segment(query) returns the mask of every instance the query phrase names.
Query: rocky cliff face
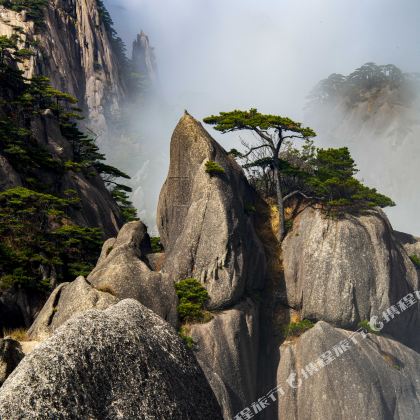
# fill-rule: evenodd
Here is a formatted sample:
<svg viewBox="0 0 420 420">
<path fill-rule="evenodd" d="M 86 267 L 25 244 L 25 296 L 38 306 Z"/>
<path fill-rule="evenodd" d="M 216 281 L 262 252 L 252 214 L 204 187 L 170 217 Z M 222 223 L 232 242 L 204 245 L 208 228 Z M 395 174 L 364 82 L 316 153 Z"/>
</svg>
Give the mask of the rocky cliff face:
<svg viewBox="0 0 420 420">
<path fill-rule="evenodd" d="M 0 34 L 11 35 L 18 30 L 22 46 L 36 45 L 36 55 L 22 65 L 27 77 L 41 74 L 50 78 L 53 86 L 76 97 L 87 119 L 85 123 L 101 140 L 108 130 L 113 117 L 120 112 L 126 89 L 115 44 L 103 16 L 103 9 L 96 0 L 54 0 L 49 2 L 46 8 L 42 26 L 36 24 L 28 18 L 25 12 L 17 13 L 1 6 L 0 11 Z"/>
</svg>

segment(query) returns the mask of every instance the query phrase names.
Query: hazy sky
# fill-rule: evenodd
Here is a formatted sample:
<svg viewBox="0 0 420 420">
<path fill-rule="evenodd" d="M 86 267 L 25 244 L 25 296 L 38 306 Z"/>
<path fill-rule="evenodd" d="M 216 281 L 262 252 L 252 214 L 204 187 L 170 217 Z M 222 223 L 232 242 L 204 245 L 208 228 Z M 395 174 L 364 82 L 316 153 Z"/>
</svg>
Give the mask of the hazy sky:
<svg viewBox="0 0 420 420">
<path fill-rule="evenodd" d="M 300 118 L 305 96 L 316 82 L 333 72 L 348 73 L 365 62 L 372 61 L 382 64 L 393 63 L 408 71 L 420 70 L 420 0 L 186 0 L 106 0 L 107 4 L 116 24 L 116 28 L 130 48 L 136 33 L 142 29 L 147 33 L 156 49 L 163 90 L 170 100 L 181 109 L 188 108 L 191 113 L 199 116 L 224 109 L 255 106 L 264 111 L 289 114 Z"/>
<path fill-rule="evenodd" d="M 301 120 L 306 96 L 317 82 L 334 72 L 347 74 L 366 62 L 372 61 L 378 64 L 396 64 L 405 72 L 420 71 L 420 0 L 145 0 L 105 0 L 118 32 L 126 43 L 130 54 L 132 41 L 140 30 L 145 30 L 155 48 L 160 75 L 161 90 L 166 106 L 158 106 L 146 113 L 133 109 L 136 129 L 142 131 L 140 156 L 133 157 L 133 162 L 138 166 L 137 187 L 132 201 L 142 210 L 141 216 L 152 228 L 158 193 L 167 172 L 169 144 L 171 133 L 184 108 L 199 119 L 209 114 L 231 109 L 257 107 L 260 111 L 284 115 Z M 237 146 L 232 139 L 211 130 L 215 138 L 227 149 Z M 393 216 L 392 221 L 397 228 L 409 230 L 412 224 L 401 216 Z M 415 213 L 411 202 L 399 202 L 401 206 Z M 374 178 L 372 186 L 382 187 L 381 183 Z M 413 177 L 419 177 L 416 170 Z"/>
</svg>

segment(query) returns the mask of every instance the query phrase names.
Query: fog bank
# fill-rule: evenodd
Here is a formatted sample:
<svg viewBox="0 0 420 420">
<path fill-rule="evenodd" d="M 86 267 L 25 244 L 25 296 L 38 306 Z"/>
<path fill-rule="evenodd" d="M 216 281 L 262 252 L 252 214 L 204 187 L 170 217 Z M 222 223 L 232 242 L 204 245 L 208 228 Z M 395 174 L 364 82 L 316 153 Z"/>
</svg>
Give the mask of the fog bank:
<svg viewBox="0 0 420 420">
<path fill-rule="evenodd" d="M 347 74 L 365 62 L 372 61 L 382 64 L 393 63 L 405 71 L 420 71 L 420 53 L 419 36 L 420 4 L 415 0 L 356 0 L 352 2 L 339 2 L 335 0 L 308 0 L 304 2 L 281 0 L 105 0 L 106 4 L 115 22 L 115 27 L 130 49 L 136 34 L 142 29 L 148 34 L 154 46 L 160 73 L 160 98 L 146 112 L 134 112 L 139 137 L 141 156 L 135 156 L 138 169 L 136 181 L 144 185 L 135 194 L 135 203 L 143 211 L 142 216 L 152 226 L 158 192 L 167 172 L 167 160 L 171 132 L 185 108 L 198 119 L 210 114 L 229 109 L 257 107 L 260 111 L 285 115 L 302 120 L 306 96 L 317 82 L 333 72 Z M 392 212 L 392 224 L 397 228 L 407 230 L 411 225 L 402 219 L 401 212 Z M 212 131 L 217 140 L 228 149 L 236 145 L 236 135 L 226 137 Z M 397 201 L 398 206 L 413 205 L 402 197 Z M 361 177 L 372 180 L 368 173 L 360 173 Z M 381 179 L 372 185 L 381 188 Z M 322 146 L 322 138 L 317 138 L 317 143 Z M 383 162 L 383 171 L 388 166 Z"/>
</svg>

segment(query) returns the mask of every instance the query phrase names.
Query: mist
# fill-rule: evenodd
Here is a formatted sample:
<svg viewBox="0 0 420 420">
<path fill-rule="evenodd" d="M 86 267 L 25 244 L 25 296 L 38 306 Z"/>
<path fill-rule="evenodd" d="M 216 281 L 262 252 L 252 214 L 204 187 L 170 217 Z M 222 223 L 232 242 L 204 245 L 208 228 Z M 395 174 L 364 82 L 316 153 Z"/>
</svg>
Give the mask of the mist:
<svg viewBox="0 0 420 420">
<path fill-rule="evenodd" d="M 416 0 L 357 0 L 350 2 L 331 0 L 310 0 L 299 2 L 291 0 L 105 0 L 114 22 L 116 30 L 126 43 L 130 54 L 132 41 L 141 29 L 147 33 L 155 50 L 159 71 L 158 97 L 141 109 L 133 109 L 131 121 L 138 136 L 138 155 L 128 154 L 130 162 L 126 162 L 134 179 L 133 201 L 139 209 L 140 217 L 153 228 L 158 194 L 167 172 L 170 139 L 172 131 L 185 108 L 198 119 L 225 110 L 256 107 L 262 112 L 285 115 L 303 122 L 306 97 L 317 82 L 332 73 L 348 74 L 366 62 L 396 65 L 406 72 L 420 71 L 420 26 L 420 3 Z M 419 209 L 408 211 L 393 211 L 389 213 L 394 228 L 420 235 L 420 224 L 413 216 Z M 392 196 L 389 186 L 381 184 L 380 170 L 370 177 L 369 165 L 362 168 L 360 175 L 384 193 Z M 207 127 L 213 136 L 227 149 L 238 146 L 237 135 L 224 136 Z M 397 204 L 400 209 L 420 202 L 398 197 Z M 414 171 L 407 176 L 418 182 L 419 175 Z M 315 144 L 322 146 L 327 143 L 319 136 Z M 387 163 L 383 161 L 383 171 L 387 170 Z"/>
</svg>

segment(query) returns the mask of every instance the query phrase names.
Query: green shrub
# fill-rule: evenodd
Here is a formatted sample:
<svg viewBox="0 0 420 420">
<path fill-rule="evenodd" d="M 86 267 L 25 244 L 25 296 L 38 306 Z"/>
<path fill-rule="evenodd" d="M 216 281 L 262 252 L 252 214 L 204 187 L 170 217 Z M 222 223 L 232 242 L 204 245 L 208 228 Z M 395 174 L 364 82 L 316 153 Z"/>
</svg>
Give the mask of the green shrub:
<svg viewBox="0 0 420 420">
<path fill-rule="evenodd" d="M 182 326 L 179 331 L 179 335 L 183 340 L 186 345 L 189 349 L 194 349 L 194 348 L 196 344 L 192 337 L 189 334 L 189 333 L 188 329 L 184 326 Z"/>
<path fill-rule="evenodd" d="M 256 209 L 254 205 L 250 203 L 245 203 L 244 208 L 244 210 L 247 215 L 251 215 L 255 213 L 256 213 Z"/>
<path fill-rule="evenodd" d="M 207 161 L 205 165 L 206 169 L 206 172 L 210 174 L 210 175 L 214 175 L 221 174 L 225 173 L 225 170 L 216 162 L 210 160 L 208 161 Z"/>
<path fill-rule="evenodd" d="M 286 231 L 287 232 L 291 231 L 293 228 L 293 219 L 289 219 L 285 221 L 285 225 Z"/>
<path fill-rule="evenodd" d="M 205 304 L 209 297 L 207 290 L 203 287 L 199 281 L 194 278 L 187 278 L 175 284 L 175 289 L 179 299 L 178 314 L 181 322 L 202 322 L 206 320 Z"/>
<path fill-rule="evenodd" d="M 357 326 L 358 328 L 362 328 L 369 333 L 375 334 L 378 335 L 380 334 L 379 331 L 376 331 L 372 329 L 370 325 L 368 320 L 363 320 L 359 322 Z"/>
<path fill-rule="evenodd" d="M 283 334 L 285 337 L 294 336 L 299 336 L 314 326 L 314 323 L 307 319 L 303 320 L 295 323 L 293 322 L 283 327 Z"/>
<path fill-rule="evenodd" d="M 164 249 L 159 237 L 152 237 L 150 238 L 152 251 L 154 253 L 158 253 L 163 252 Z"/>
<path fill-rule="evenodd" d="M 413 263 L 416 267 L 420 269 L 420 258 L 416 255 L 411 255 L 410 258 Z"/>
<path fill-rule="evenodd" d="M 382 208 L 396 205 L 389 197 L 379 193 L 376 189 L 367 187 L 355 177 L 358 170 L 348 148 L 338 148 L 318 149 L 314 164 L 313 174 L 307 178 L 307 186 L 313 190 L 310 194 L 315 196 L 324 203 L 327 209 L 336 212 L 356 212 L 378 206 Z"/>
</svg>

